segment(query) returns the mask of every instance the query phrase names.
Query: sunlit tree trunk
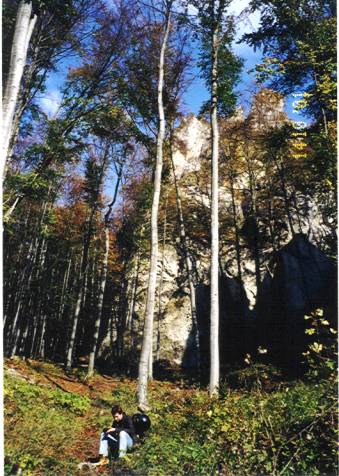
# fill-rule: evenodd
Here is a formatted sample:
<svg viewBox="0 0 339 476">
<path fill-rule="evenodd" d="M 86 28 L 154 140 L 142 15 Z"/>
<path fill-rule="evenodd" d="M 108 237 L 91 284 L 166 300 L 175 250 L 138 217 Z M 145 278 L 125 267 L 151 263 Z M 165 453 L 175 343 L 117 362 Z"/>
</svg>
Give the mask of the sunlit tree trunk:
<svg viewBox="0 0 339 476">
<path fill-rule="evenodd" d="M 211 107 L 211 125 L 212 147 L 212 172 L 211 195 L 211 278 L 210 327 L 210 376 L 209 391 L 210 395 L 218 394 L 220 368 L 219 355 L 219 268 L 218 264 L 219 252 L 219 221 L 218 217 L 219 199 L 218 195 L 219 189 L 218 167 L 219 153 L 219 136 L 217 114 L 217 85 L 218 79 L 217 75 L 218 53 L 218 40 L 219 24 L 214 19 L 213 24 L 212 49 Z M 214 2 L 212 2 L 214 11 Z"/>
<path fill-rule="evenodd" d="M 170 10 L 172 2 L 170 0 L 166 5 L 166 16 L 165 29 L 161 47 L 159 62 L 158 93 L 158 102 L 159 124 L 157 143 L 156 163 L 154 181 L 154 188 L 151 218 L 151 251 L 150 266 L 147 295 L 142 348 L 139 365 L 138 386 L 138 399 L 139 407 L 143 407 L 147 408 L 147 385 L 149 373 L 149 363 L 153 337 L 153 319 L 154 315 L 158 252 L 158 212 L 160 196 L 163 158 L 163 144 L 165 136 L 165 119 L 163 103 L 164 71 L 165 53 L 169 34 L 171 17 Z"/>
<path fill-rule="evenodd" d="M 70 272 L 72 264 L 72 253 L 69 258 L 66 270 L 64 274 L 63 286 L 62 289 L 58 314 L 58 320 L 61 321 L 62 319 L 65 304 L 66 296 L 65 298 L 66 291 L 68 287 Z"/>
<path fill-rule="evenodd" d="M 73 354 L 75 342 L 76 335 L 81 308 L 81 306 L 83 299 L 85 284 L 87 272 L 88 260 L 89 242 L 88 240 L 89 236 L 87 237 L 84 244 L 82 258 L 82 265 L 80 270 L 80 274 L 78 284 L 78 290 L 71 332 L 68 348 L 66 360 L 66 368 L 68 371 L 71 369 L 73 360 Z"/>
<path fill-rule="evenodd" d="M 3 100 L 2 133 L 1 155 L 3 160 L 1 164 L 1 175 L 3 175 L 12 133 L 13 121 L 22 77 L 24 69 L 26 63 L 27 53 L 31 36 L 37 19 L 36 15 L 32 15 L 32 2 L 21 0 L 19 4 L 16 21 L 12 46 L 9 70 L 6 82 Z"/>
</svg>

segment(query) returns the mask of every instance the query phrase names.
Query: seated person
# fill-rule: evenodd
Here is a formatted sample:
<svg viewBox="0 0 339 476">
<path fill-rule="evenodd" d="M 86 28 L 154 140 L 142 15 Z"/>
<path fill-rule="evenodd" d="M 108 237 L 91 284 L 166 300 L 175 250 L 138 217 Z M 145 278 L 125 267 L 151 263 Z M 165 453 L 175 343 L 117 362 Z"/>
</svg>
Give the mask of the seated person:
<svg viewBox="0 0 339 476">
<path fill-rule="evenodd" d="M 111 411 L 113 418 L 112 426 L 110 428 L 106 428 L 101 434 L 99 452 L 100 458 L 99 465 L 109 463 L 108 454 L 108 449 L 110 448 L 114 457 L 118 456 L 120 458 L 126 455 L 127 451 L 132 448 L 136 436 L 133 422 L 131 417 L 125 414 L 120 405 L 113 405 Z"/>
</svg>

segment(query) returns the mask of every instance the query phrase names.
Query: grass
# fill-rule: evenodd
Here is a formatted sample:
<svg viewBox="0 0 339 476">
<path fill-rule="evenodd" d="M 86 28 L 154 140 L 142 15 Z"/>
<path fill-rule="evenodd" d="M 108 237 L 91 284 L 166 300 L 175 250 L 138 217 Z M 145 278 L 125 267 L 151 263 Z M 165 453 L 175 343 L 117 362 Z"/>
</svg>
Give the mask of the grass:
<svg viewBox="0 0 339 476">
<path fill-rule="evenodd" d="M 210 399 L 205 389 L 183 388 L 174 382 L 154 381 L 150 384 L 150 398 L 152 427 L 144 442 L 136 446 L 126 459 L 116 465 L 115 474 L 160 476 L 239 475 L 336 475 L 336 387 L 331 377 L 317 383 L 297 381 L 290 383 L 279 381 L 273 369 L 254 366 L 231 376 L 236 385 L 225 384 L 218 399 Z M 16 361 L 5 364 L 13 370 L 6 372 L 4 391 L 6 476 L 10 471 L 13 464 L 19 464 L 24 470 L 25 476 L 65 476 L 81 474 L 77 469 L 78 463 L 96 455 L 100 430 L 111 422 L 110 405 L 118 401 L 130 415 L 136 412 L 136 381 L 108 378 L 96 375 L 88 382 L 82 382 L 75 377 L 66 376 L 61 369 L 50 364 Z M 275 383 L 265 390 L 267 381 Z M 101 474 L 108 474 L 107 470 L 101 469 Z"/>
</svg>

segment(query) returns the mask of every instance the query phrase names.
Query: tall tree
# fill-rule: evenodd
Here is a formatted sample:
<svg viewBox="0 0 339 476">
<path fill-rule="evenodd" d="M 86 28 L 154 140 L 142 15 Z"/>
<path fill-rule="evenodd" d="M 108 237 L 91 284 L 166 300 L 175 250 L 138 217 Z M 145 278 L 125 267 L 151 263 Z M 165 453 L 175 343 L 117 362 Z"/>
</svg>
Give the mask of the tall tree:
<svg viewBox="0 0 339 476">
<path fill-rule="evenodd" d="M 138 403 L 141 408 L 146 408 L 148 404 L 147 397 L 147 383 L 149 372 L 149 362 L 152 350 L 153 340 L 153 326 L 155 302 L 156 281 L 157 277 L 158 245 L 158 213 L 160 196 L 163 159 L 163 145 L 165 137 L 165 119 L 163 101 L 164 79 L 164 70 L 166 50 L 171 24 L 171 8 L 174 0 L 166 0 L 164 4 L 164 22 L 163 35 L 159 57 L 158 96 L 158 112 L 159 122 L 156 153 L 156 164 L 154 178 L 154 187 L 151 217 L 151 255 L 147 294 L 143 340 L 142 348 L 140 356 L 138 382 Z"/>
<path fill-rule="evenodd" d="M 46 0 L 36 1 L 17 1 L 11 2 L 4 0 L 4 50 L 3 73 L 5 89 L 4 100 L 4 116 L 3 127 L 9 134 L 3 135 L 4 139 L 3 146 L 8 147 L 4 154 L 7 161 L 5 174 L 10 163 L 10 157 L 17 138 L 20 122 L 25 112 L 32 112 L 32 119 L 40 110 L 38 103 L 34 99 L 38 92 L 43 92 L 48 74 L 68 54 L 75 54 L 87 33 L 88 25 L 85 21 L 93 11 L 91 8 L 92 0 L 71 0 L 50 2 Z M 13 20 L 17 8 L 17 19 L 13 28 Z M 25 44 L 22 40 L 26 35 Z"/>
<path fill-rule="evenodd" d="M 12 132 L 13 122 L 22 77 L 26 61 L 28 49 L 33 30 L 36 23 L 37 17 L 33 12 L 33 5 L 31 1 L 21 0 L 18 7 L 17 15 L 13 39 L 9 66 L 3 99 L 2 134 L 1 156 L 2 158 L 0 171 L 2 176 L 5 169 L 5 164 Z"/>
<path fill-rule="evenodd" d="M 211 150 L 211 163 L 212 167 L 211 186 L 211 276 L 210 280 L 211 290 L 210 315 L 210 380 L 209 389 L 210 395 L 218 393 L 220 371 L 219 352 L 219 164 L 219 141 L 218 112 L 226 116 L 232 114 L 236 102 L 233 87 L 239 77 L 241 62 L 231 51 L 231 43 L 234 33 L 234 25 L 232 17 L 226 17 L 226 10 L 231 0 L 204 0 L 191 3 L 198 9 L 199 30 L 201 41 L 201 58 L 200 65 L 210 91 Z"/>
</svg>

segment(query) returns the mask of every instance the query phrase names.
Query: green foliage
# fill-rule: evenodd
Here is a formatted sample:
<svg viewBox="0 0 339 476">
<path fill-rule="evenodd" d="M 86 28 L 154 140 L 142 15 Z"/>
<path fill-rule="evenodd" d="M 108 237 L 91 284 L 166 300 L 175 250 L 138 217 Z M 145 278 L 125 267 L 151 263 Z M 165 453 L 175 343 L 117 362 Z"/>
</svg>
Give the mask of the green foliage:
<svg viewBox="0 0 339 476">
<path fill-rule="evenodd" d="M 67 409 L 73 413 L 80 415 L 84 415 L 88 409 L 90 404 L 90 400 L 88 397 L 71 393 L 67 393 L 61 390 L 57 389 L 53 391 L 51 404 L 63 408 Z"/>
<path fill-rule="evenodd" d="M 322 309 L 318 309 L 305 316 L 308 325 L 305 332 L 309 337 L 309 341 L 308 350 L 303 354 L 307 363 L 309 370 L 308 375 L 310 379 L 316 381 L 320 378 L 330 379 L 334 380 L 337 366 L 337 332 L 324 317 Z"/>
<path fill-rule="evenodd" d="M 329 121 L 335 119 L 336 101 L 336 32 L 335 3 L 331 0 L 317 0 L 311 3 L 306 0 L 296 2 L 292 0 L 251 0 L 250 7 L 252 11 L 260 10 L 261 15 L 259 28 L 254 32 L 243 35 L 243 39 L 256 48 L 263 48 L 264 56 L 263 64 L 257 66 L 258 79 L 264 82 L 269 81 L 271 86 L 285 93 L 289 93 L 299 88 L 304 92 L 308 93 L 310 98 L 305 108 L 305 112 L 322 121 L 324 113 Z"/>
<path fill-rule="evenodd" d="M 17 173 L 12 175 L 8 179 L 8 188 L 15 190 L 19 195 L 23 194 L 35 200 L 40 200 L 46 196 L 48 192 L 49 184 L 48 180 L 34 173 Z"/>
<path fill-rule="evenodd" d="M 217 76 L 217 103 L 218 113 L 220 117 L 230 117 L 234 112 L 237 100 L 237 96 L 234 90 L 235 86 L 239 83 L 241 72 L 243 65 L 243 60 L 233 53 L 231 46 L 235 33 L 235 26 L 233 17 L 224 15 L 229 2 L 220 2 L 220 6 L 216 8 L 213 2 L 207 1 L 193 1 L 191 2 L 198 10 L 198 17 L 199 23 L 196 27 L 197 36 L 200 42 L 200 56 L 198 65 L 200 68 L 202 76 L 205 80 L 207 88 L 211 93 L 212 63 L 212 31 L 218 22 L 219 33 L 218 36 L 218 53 Z M 201 113 L 205 113 L 209 111 L 210 106 L 208 102 L 202 106 Z"/>
<path fill-rule="evenodd" d="M 228 390 L 222 399 L 210 400 L 206 392 L 196 391 L 185 398 L 179 392 L 176 397 L 170 392 L 154 392 L 152 404 L 155 413 L 151 417 L 153 425 L 150 434 L 134 458 L 129 461 L 130 466 L 137 467 L 147 474 L 160 474 L 193 475 L 216 474 L 220 471 L 236 475 L 271 474 L 307 474 L 312 475 L 333 473 L 335 465 L 335 386 L 327 381 L 312 385 L 300 382 L 282 383 L 273 391 L 267 392 L 262 389 L 262 382 L 273 375 L 277 380 L 279 373 L 272 368 L 253 366 L 246 370 L 245 387 L 236 391 Z M 249 381 L 257 383 L 250 390 L 246 390 Z"/>
<path fill-rule="evenodd" d="M 209 474 L 252 475 L 269 474 L 274 476 L 295 474 L 306 475 L 334 474 L 336 465 L 336 390 L 332 370 L 324 379 L 289 382 L 281 380 L 279 372 L 272 367 L 256 364 L 235 372 L 229 378 L 236 380 L 235 391 L 225 382 L 219 399 L 210 399 L 206 391 L 196 388 L 184 389 L 167 382 L 153 382 L 150 386 L 150 398 L 152 427 L 143 442 L 137 445 L 124 461 L 118 462 L 117 467 L 128 472 L 135 469 L 142 475 L 177 476 L 196 476 Z M 99 431 L 111 421 L 110 408 L 113 403 L 120 403 L 129 415 L 135 412 L 136 382 L 116 380 L 113 385 L 100 388 L 104 381 L 102 377 L 96 376 L 92 386 L 98 386 L 97 397 L 91 400 L 76 393 L 68 393 L 7 376 L 4 390 L 5 414 L 5 452 L 10 461 L 19 463 L 27 475 L 63 475 L 76 474 L 75 465 L 81 458 L 79 451 L 79 435 L 86 446 L 96 448 Z M 309 319 L 311 329 L 315 326 L 331 329 L 320 315 Z M 12 466 L 6 463 L 6 475 Z M 274 382 L 267 392 L 267 382 Z M 89 432 L 89 427 L 97 429 Z"/>
</svg>

